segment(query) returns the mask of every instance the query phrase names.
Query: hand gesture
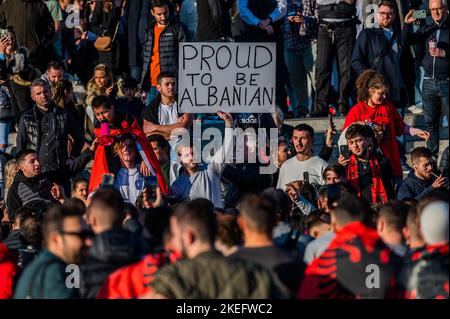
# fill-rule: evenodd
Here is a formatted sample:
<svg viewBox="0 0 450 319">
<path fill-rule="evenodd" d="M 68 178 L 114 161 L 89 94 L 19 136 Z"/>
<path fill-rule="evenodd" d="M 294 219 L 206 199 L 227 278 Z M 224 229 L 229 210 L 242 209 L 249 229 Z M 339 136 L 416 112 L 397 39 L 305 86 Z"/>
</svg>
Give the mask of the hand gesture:
<svg viewBox="0 0 450 319">
<path fill-rule="evenodd" d="M 350 161 L 350 159 L 346 159 L 343 155 L 340 155 L 338 159 L 338 163 L 343 166 L 347 166 Z"/>
<path fill-rule="evenodd" d="M 92 145 L 88 148 L 93 152 L 95 152 L 95 150 L 99 143 L 98 140 L 98 138 L 96 138 L 92 143 Z"/>
<path fill-rule="evenodd" d="M 329 126 L 327 129 L 326 134 L 326 144 L 328 147 L 332 147 L 333 145 L 333 139 L 337 132 L 333 127 Z"/>
<path fill-rule="evenodd" d="M 108 87 L 105 92 L 105 93 L 108 97 L 112 92 L 114 88 L 113 84 L 112 86 Z"/>
<path fill-rule="evenodd" d="M 4 37 L 0 39 L 0 53 L 5 53 L 7 47 L 11 45 L 11 39 L 8 37 Z"/>
<path fill-rule="evenodd" d="M 141 175 L 144 176 L 150 176 L 152 175 L 150 170 L 147 166 L 145 162 L 146 161 L 142 161 L 140 165 L 140 169 L 139 170 Z"/>
<path fill-rule="evenodd" d="M 432 186 L 432 188 L 436 189 L 443 188 L 447 187 L 448 182 L 447 177 L 446 177 L 441 174 L 433 183 Z"/>
<path fill-rule="evenodd" d="M 217 110 L 217 115 L 225 122 L 225 126 L 229 128 L 233 127 L 233 118 L 231 114 L 226 112 L 218 111 Z"/>
<path fill-rule="evenodd" d="M 51 194 L 55 200 L 59 201 L 59 202 L 63 203 L 65 199 L 64 189 L 59 185 L 55 183 L 53 183 L 53 185 L 51 189 Z"/>
<path fill-rule="evenodd" d="M 406 16 L 405 17 L 405 24 L 410 24 L 416 22 L 416 20 L 413 16 L 414 10 L 410 10 Z"/>
<path fill-rule="evenodd" d="M 423 140 L 427 141 L 429 139 L 430 133 L 426 131 L 420 130 L 420 129 L 416 132 L 416 136 L 417 136 Z"/>
<path fill-rule="evenodd" d="M 159 207 L 163 206 L 163 197 L 161 191 L 159 187 L 156 187 L 155 194 L 156 192 L 156 199 L 153 201 L 151 201 L 149 197 L 149 193 L 147 189 L 144 189 L 143 198 L 144 207 L 147 209 Z"/>
</svg>

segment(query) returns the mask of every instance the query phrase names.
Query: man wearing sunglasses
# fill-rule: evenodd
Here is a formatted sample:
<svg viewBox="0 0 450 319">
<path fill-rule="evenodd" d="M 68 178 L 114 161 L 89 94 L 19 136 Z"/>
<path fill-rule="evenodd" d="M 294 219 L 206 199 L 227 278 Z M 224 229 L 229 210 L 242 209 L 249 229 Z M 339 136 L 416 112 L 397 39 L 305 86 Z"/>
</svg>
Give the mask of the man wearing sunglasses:
<svg viewBox="0 0 450 319">
<path fill-rule="evenodd" d="M 19 279 L 14 297 L 16 299 L 67 299 L 78 298 L 78 290 L 76 287 L 77 281 L 79 284 L 79 275 L 77 279 L 77 271 L 67 267 L 72 264 L 79 264 L 82 256 L 88 235 L 85 222 L 80 214 L 74 211 L 61 206 L 54 206 L 45 215 L 43 225 L 43 235 L 44 249 L 28 267 L 24 271 Z"/>
</svg>

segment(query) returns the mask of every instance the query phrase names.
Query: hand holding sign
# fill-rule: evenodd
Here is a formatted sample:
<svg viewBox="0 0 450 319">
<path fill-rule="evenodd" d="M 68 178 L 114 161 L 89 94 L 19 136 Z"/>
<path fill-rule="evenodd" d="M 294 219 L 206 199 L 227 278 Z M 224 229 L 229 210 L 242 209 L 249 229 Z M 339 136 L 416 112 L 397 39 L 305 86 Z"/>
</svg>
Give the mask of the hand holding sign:
<svg viewBox="0 0 450 319">
<path fill-rule="evenodd" d="M 179 68 L 178 105 L 180 111 L 184 113 L 215 113 L 217 109 L 225 110 L 231 113 L 272 113 L 275 108 L 276 43 L 197 43 L 180 42 Z M 269 24 L 268 29 L 272 28 Z"/>
<path fill-rule="evenodd" d="M 220 111 L 217 111 L 217 115 L 225 122 L 225 126 L 229 128 L 233 127 L 233 118 L 231 114 L 229 113 L 224 112 Z"/>
</svg>

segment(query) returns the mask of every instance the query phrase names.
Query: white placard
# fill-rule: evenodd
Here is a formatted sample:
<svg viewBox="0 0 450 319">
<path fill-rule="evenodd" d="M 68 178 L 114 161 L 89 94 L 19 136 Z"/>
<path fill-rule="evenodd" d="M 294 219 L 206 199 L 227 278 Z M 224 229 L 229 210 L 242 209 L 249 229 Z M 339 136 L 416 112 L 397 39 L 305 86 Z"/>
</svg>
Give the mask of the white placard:
<svg viewBox="0 0 450 319">
<path fill-rule="evenodd" d="M 276 56 L 276 43 L 239 43 L 181 42 L 179 50 L 178 105 L 180 112 L 187 113 L 214 113 L 218 110 L 233 113 L 247 112 L 252 113 L 272 113 L 275 109 Z"/>
</svg>

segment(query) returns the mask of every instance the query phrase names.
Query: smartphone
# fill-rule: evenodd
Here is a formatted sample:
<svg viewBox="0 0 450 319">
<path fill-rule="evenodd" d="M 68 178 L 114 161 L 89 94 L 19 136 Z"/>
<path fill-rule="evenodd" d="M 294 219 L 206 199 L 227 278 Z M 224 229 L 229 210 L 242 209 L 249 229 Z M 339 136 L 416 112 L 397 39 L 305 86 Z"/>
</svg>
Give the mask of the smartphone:
<svg viewBox="0 0 450 319">
<path fill-rule="evenodd" d="M 336 129 L 333 118 L 331 114 L 328 114 L 329 128 L 330 126 L 333 130 L 337 130 Z"/>
<path fill-rule="evenodd" d="M 102 178 L 101 187 L 108 186 L 114 186 L 115 175 L 111 173 L 104 173 L 102 176 Z"/>
<path fill-rule="evenodd" d="M 157 185 L 157 180 L 156 176 L 145 176 L 144 179 L 144 184 L 145 190 L 147 193 L 147 197 L 149 200 L 153 200 L 156 199 L 156 190 L 158 183 Z"/>
<path fill-rule="evenodd" d="M 346 159 L 350 158 L 350 152 L 348 146 L 349 145 L 341 145 L 340 148 L 340 155 L 344 156 Z"/>
<path fill-rule="evenodd" d="M 414 10 L 413 13 L 413 18 L 418 19 L 426 19 L 426 10 Z"/>
<path fill-rule="evenodd" d="M 303 175 L 303 179 L 305 183 L 309 183 L 309 172 L 304 172 Z"/>
<path fill-rule="evenodd" d="M 288 15 L 289 17 L 294 16 L 298 15 L 297 14 L 297 12 L 291 11 L 293 12 L 289 12 Z"/>
<path fill-rule="evenodd" d="M 8 32 L 10 32 L 6 29 L 0 29 L 0 38 L 3 38 L 8 36 Z"/>
</svg>

